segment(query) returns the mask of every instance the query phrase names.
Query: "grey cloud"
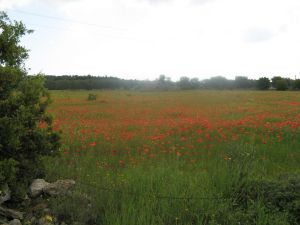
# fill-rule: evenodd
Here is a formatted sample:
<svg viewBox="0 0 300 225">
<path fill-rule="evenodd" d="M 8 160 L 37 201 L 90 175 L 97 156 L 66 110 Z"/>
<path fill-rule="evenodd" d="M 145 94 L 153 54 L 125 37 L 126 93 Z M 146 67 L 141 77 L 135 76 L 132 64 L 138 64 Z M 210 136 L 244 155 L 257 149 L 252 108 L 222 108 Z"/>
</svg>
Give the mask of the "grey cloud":
<svg viewBox="0 0 300 225">
<path fill-rule="evenodd" d="M 276 34 L 270 30 L 269 29 L 261 28 L 254 28 L 247 30 L 244 34 L 244 35 L 243 39 L 247 42 L 262 42 L 271 40 Z"/>
</svg>

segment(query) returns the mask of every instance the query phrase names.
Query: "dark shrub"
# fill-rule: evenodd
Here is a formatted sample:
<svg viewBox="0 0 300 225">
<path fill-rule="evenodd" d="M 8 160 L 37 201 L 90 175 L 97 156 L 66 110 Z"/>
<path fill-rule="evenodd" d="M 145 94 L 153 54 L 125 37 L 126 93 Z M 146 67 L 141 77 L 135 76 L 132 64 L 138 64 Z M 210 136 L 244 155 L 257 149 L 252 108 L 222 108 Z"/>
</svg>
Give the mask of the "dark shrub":
<svg viewBox="0 0 300 225">
<path fill-rule="evenodd" d="M 45 111 L 50 101 L 49 95 L 44 86 L 44 78 L 40 75 L 33 77 L 26 76 L 25 70 L 23 67 L 23 62 L 28 56 L 26 49 L 19 45 L 19 38 L 29 32 L 21 22 L 11 22 L 4 12 L 0 12 L 0 24 L 2 28 L 2 32 L 0 35 L 0 188 L 6 183 L 12 191 L 12 195 L 15 200 L 24 196 L 28 186 L 32 179 L 43 176 L 44 172 L 43 165 L 40 159 L 44 156 L 53 156 L 57 154 L 59 149 L 59 138 L 58 134 L 52 131 L 51 118 Z"/>
</svg>

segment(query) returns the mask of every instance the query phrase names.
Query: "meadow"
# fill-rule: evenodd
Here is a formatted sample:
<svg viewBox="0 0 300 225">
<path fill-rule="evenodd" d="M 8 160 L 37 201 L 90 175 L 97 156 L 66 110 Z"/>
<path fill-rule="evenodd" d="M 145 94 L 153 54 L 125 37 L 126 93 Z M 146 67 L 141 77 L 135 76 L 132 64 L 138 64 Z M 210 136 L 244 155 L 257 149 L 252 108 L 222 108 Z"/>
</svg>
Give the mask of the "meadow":
<svg viewBox="0 0 300 225">
<path fill-rule="evenodd" d="M 296 224 L 300 223 L 300 178 L 300 92 L 252 91 L 180 91 L 158 92 L 118 91 L 51 91 L 53 102 L 48 110 L 54 117 L 54 129 L 62 132 L 62 140 L 61 157 L 57 159 L 45 159 L 48 173 L 47 179 L 70 178 L 75 179 L 77 183 L 72 197 L 60 198 L 52 202 L 55 211 L 60 219 L 69 223 L 76 220 L 78 224 L 141 225 L 206 224 Z M 97 94 L 97 99 L 93 101 L 87 100 L 89 93 Z"/>
</svg>

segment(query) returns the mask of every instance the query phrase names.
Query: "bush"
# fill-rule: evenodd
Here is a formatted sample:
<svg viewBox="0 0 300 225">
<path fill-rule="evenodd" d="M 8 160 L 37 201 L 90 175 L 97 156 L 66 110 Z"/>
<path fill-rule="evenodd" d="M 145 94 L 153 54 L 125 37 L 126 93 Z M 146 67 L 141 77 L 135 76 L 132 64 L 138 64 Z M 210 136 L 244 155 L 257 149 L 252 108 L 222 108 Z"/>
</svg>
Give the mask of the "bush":
<svg viewBox="0 0 300 225">
<path fill-rule="evenodd" d="M 253 180 L 249 182 L 244 186 L 233 191 L 238 198 L 234 199 L 236 206 L 240 209 L 247 210 L 252 207 L 254 203 L 261 202 L 264 207 L 269 210 L 274 212 L 283 213 L 287 213 L 291 225 L 292 224 L 300 224 L 300 175 L 286 174 L 280 176 L 274 180 L 269 180 L 265 179 L 261 180 Z"/>
<path fill-rule="evenodd" d="M 97 95 L 95 94 L 91 94 L 91 92 L 88 96 L 87 100 L 92 101 L 97 99 Z"/>
<path fill-rule="evenodd" d="M 12 192 L 13 200 L 17 200 L 24 196 L 28 186 L 32 179 L 44 176 L 44 170 L 41 160 L 43 156 L 53 156 L 58 154 L 59 146 L 59 135 L 53 131 L 51 126 L 52 120 L 45 110 L 50 102 L 50 98 L 48 93 L 44 87 L 44 78 L 40 75 L 33 77 L 26 76 L 26 72 L 21 63 L 27 58 L 27 50 L 22 47 L 18 44 L 20 37 L 29 32 L 22 23 L 15 22 L 13 23 L 9 20 L 5 13 L 0 12 L 0 23 L 3 30 L 0 36 L 0 96 L 0 187 L 7 183 Z"/>
</svg>

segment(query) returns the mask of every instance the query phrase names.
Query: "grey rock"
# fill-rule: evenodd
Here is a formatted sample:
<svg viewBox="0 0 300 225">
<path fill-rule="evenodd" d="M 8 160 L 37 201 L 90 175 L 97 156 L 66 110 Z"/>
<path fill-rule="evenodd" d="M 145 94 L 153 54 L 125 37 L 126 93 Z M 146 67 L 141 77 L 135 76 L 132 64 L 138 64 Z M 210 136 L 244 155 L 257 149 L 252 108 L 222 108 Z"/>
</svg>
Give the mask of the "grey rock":
<svg viewBox="0 0 300 225">
<path fill-rule="evenodd" d="M 75 185 L 75 181 L 70 179 L 66 179 L 68 180 L 59 180 L 53 183 L 51 183 L 47 185 L 43 188 L 43 192 L 52 196 L 56 196 L 63 195 L 67 194 L 73 187 Z"/>
<path fill-rule="evenodd" d="M 8 218 L 14 219 L 18 219 L 22 220 L 23 218 L 23 212 L 22 212 L 15 210 L 4 207 L 0 207 L 0 216 L 2 216 Z"/>
<path fill-rule="evenodd" d="M 11 196 L 11 193 L 9 188 L 7 184 L 3 185 L 0 189 L 0 205 L 5 202 L 9 200 L 10 200 Z"/>
<path fill-rule="evenodd" d="M 59 180 L 55 182 L 51 183 L 46 182 L 44 179 L 35 179 L 30 186 L 30 194 L 32 198 L 37 197 L 44 193 L 45 194 L 47 194 L 51 196 L 55 196 L 64 195 L 68 193 L 73 187 L 75 185 L 75 181 L 70 179 L 63 180 Z"/>
<path fill-rule="evenodd" d="M 50 184 L 43 179 L 35 179 L 30 186 L 30 196 L 32 197 L 36 197 L 40 196 L 43 192 L 43 189 L 48 185 Z"/>
<path fill-rule="evenodd" d="M 22 225 L 20 221 L 21 220 L 15 219 L 13 221 L 12 219 L 9 223 L 9 225 Z"/>
</svg>

